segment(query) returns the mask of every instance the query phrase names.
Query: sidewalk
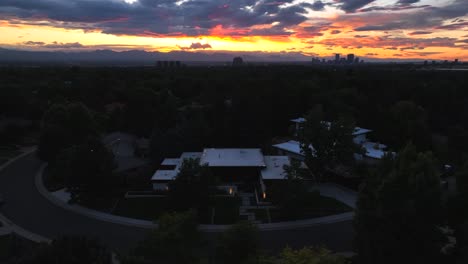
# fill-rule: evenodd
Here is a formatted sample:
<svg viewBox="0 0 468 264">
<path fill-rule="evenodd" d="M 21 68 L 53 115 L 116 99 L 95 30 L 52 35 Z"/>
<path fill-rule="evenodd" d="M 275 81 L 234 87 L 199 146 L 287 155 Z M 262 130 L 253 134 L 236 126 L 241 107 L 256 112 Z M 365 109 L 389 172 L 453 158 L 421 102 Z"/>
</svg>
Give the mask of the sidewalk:
<svg viewBox="0 0 468 264">
<path fill-rule="evenodd" d="M 46 165 L 45 163 L 39 170 L 35 177 L 35 183 L 36 187 L 41 194 L 52 203 L 61 208 L 92 218 L 106 222 L 140 228 L 151 229 L 157 228 L 158 224 L 150 221 L 119 216 L 94 210 L 77 205 L 70 205 L 63 199 L 67 196 L 62 193 L 58 193 L 54 194 L 47 191 L 43 183 L 42 175 Z M 258 228 L 262 231 L 284 230 L 301 228 L 329 224 L 353 220 L 354 212 L 349 212 L 340 214 L 303 220 L 258 224 Z M 222 232 L 229 228 L 232 225 L 199 225 L 199 229 L 204 232 Z M 348 203 L 352 204 L 353 202 L 351 194 L 348 198 L 344 193 L 341 197 L 349 199 Z M 335 191 L 330 194 L 336 195 L 336 190 L 340 188 L 335 186 L 329 190 Z"/>
<path fill-rule="evenodd" d="M 36 151 L 37 147 L 35 146 L 31 147 L 23 148 L 21 150 L 23 153 L 10 159 L 6 162 L 1 165 L 0 166 L 0 171 L 1 171 L 7 167 L 12 163 L 19 159 Z"/>
<path fill-rule="evenodd" d="M 322 196 L 333 198 L 349 206 L 354 209 L 356 208 L 357 198 L 357 192 L 354 191 L 345 187 L 332 183 L 323 183 L 325 184 L 320 184 L 317 186 L 312 187 L 310 190 L 318 190 Z"/>
<path fill-rule="evenodd" d="M 16 225 L 0 213 L 0 220 L 3 224 L 3 225 L 0 229 L 0 236 L 12 233 L 12 232 L 15 233 L 20 236 L 32 241 L 39 243 L 49 243 L 52 241 L 49 239 L 41 236 L 28 231 Z"/>
</svg>

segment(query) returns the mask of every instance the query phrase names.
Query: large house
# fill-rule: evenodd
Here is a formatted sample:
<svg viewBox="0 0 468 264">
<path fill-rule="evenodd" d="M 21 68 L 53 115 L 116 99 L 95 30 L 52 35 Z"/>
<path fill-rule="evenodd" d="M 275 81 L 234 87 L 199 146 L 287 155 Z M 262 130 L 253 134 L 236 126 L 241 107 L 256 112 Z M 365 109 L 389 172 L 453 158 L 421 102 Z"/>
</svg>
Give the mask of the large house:
<svg viewBox="0 0 468 264">
<path fill-rule="evenodd" d="M 353 142 L 359 145 L 365 150 L 365 154 L 356 154 L 355 156 L 356 160 L 361 161 L 372 164 L 382 159 L 387 152 L 385 150 L 388 146 L 376 142 L 372 142 L 368 140 L 367 136 L 372 130 L 364 128 L 359 127 L 355 127 L 353 134 Z M 279 155 L 286 155 L 293 159 L 301 161 L 305 160 L 305 156 L 301 149 L 299 141 L 295 140 L 291 140 L 278 144 L 272 145 L 277 151 Z M 307 120 L 301 117 L 301 118 L 292 119 L 291 122 L 295 123 L 295 136 L 297 136 L 302 124 Z M 329 124 L 329 122 L 323 122 Z"/>
<path fill-rule="evenodd" d="M 169 183 L 177 177 L 184 160 L 189 159 L 199 160 L 200 165 L 204 165 L 209 167 L 214 175 L 216 175 L 221 182 L 218 188 L 224 190 L 230 194 L 234 194 L 238 192 L 240 188 L 244 188 L 250 191 L 255 190 L 260 194 L 265 195 L 266 188 L 274 181 L 286 179 L 285 165 L 290 165 L 290 161 L 288 156 L 264 156 L 261 150 L 256 148 L 243 148 L 239 149 L 229 148 L 207 148 L 200 152 L 185 152 L 178 158 L 167 158 L 163 160 L 160 167 L 155 173 L 152 178 L 153 190 L 169 190 Z"/>
</svg>

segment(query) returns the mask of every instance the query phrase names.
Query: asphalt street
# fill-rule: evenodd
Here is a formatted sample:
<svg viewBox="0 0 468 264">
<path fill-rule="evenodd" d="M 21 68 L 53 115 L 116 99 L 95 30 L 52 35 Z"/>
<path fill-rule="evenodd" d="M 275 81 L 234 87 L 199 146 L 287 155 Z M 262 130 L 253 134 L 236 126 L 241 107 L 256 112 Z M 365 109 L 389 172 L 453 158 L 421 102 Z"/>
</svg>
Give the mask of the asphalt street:
<svg viewBox="0 0 468 264">
<path fill-rule="evenodd" d="M 133 246 L 144 237 L 148 230 L 136 227 L 132 227 L 105 222 L 66 210 L 51 203 L 39 193 L 34 184 L 34 178 L 41 165 L 41 161 L 33 153 L 14 162 L 0 173 L 0 192 L 5 200 L 5 204 L 0 208 L 0 212 L 16 224 L 32 232 L 51 239 L 64 235 L 81 235 L 96 238 L 109 247 L 119 252 L 127 250 Z M 275 252 L 287 245 L 295 248 L 310 245 L 322 245 L 339 252 L 352 250 L 353 230 L 351 221 L 327 224 L 292 230 L 270 231 L 261 231 L 261 239 L 263 248 L 267 251 Z M 218 235 L 215 233 L 204 234 L 211 241 Z"/>
</svg>

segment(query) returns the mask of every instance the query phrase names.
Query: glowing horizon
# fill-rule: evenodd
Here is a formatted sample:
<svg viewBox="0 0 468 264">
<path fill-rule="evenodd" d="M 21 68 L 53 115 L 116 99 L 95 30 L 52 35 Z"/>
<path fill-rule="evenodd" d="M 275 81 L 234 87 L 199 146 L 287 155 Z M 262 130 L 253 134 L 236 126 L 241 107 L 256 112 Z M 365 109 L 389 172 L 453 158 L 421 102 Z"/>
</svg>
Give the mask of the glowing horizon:
<svg viewBox="0 0 468 264">
<path fill-rule="evenodd" d="M 324 1 L 302 1 L 292 0 L 280 2 L 269 0 L 218 1 L 212 0 L 183 0 L 168 4 L 163 1 L 135 0 L 100 0 L 94 1 L 74 0 L 54 5 L 50 1 L 38 0 L 33 3 L 20 0 L 0 2 L 0 46 L 5 48 L 35 50 L 67 50 L 71 51 L 105 49 L 120 51 L 133 49 L 164 52 L 177 51 L 200 51 L 265 52 L 325 57 L 330 57 L 337 53 L 343 54 L 352 53 L 360 57 L 387 59 L 417 59 L 468 60 L 468 11 L 462 0 L 446 1 L 365 0 L 353 1 L 332 0 Z M 58 15 L 54 13 L 66 8 L 71 11 Z"/>
</svg>

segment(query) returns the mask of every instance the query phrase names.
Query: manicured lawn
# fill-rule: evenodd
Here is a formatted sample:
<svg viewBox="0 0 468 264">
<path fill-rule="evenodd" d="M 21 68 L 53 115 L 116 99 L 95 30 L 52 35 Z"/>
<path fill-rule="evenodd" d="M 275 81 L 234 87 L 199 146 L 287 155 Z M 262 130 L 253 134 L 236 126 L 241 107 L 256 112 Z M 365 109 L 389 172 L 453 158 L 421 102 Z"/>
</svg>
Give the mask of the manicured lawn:
<svg viewBox="0 0 468 264">
<path fill-rule="evenodd" d="M 163 197 L 142 197 L 140 198 L 133 198 L 121 199 L 113 212 L 113 214 L 127 217 L 140 219 L 153 221 L 158 219 L 162 214 L 168 210 L 167 198 Z"/>
<path fill-rule="evenodd" d="M 270 213 L 272 222 L 285 221 L 298 220 L 311 218 L 320 217 L 352 211 L 353 209 L 345 204 L 335 199 L 323 196 L 311 196 L 310 200 L 302 204 L 297 204 L 297 209 L 295 214 L 291 214 L 291 212 L 286 210 L 282 210 L 278 208 L 274 209 L 270 209 Z"/>
</svg>

